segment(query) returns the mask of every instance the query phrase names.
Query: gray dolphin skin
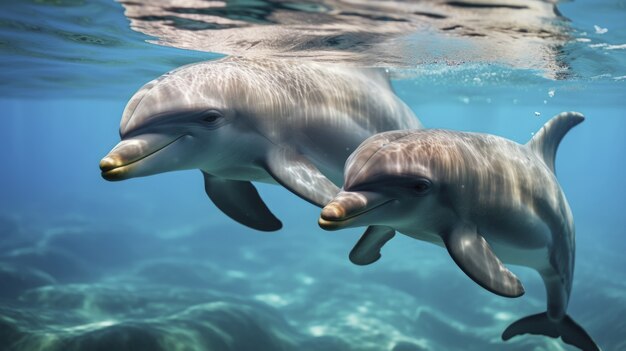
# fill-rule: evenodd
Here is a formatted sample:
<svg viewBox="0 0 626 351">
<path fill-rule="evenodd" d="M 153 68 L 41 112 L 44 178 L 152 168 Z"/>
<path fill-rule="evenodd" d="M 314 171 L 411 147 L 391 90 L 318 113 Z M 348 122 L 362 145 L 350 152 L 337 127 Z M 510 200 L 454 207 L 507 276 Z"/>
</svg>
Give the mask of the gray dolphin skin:
<svg viewBox="0 0 626 351">
<path fill-rule="evenodd" d="M 239 223 L 261 231 L 275 231 L 283 226 L 266 206 L 251 181 L 280 184 L 309 202 L 322 207 L 337 194 L 343 179 L 343 167 L 347 158 L 363 140 L 376 133 L 396 129 L 421 128 L 421 124 L 413 113 L 394 93 L 385 72 L 380 70 L 343 67 L 297 61 L 229 57 L 220 60 L 204 62 L 181 67 L 148 83 L 133 96 L 125 108 L 120 127 L 121 141 L 100 162 L 101 174 L 106 180 L 115 181 L 178 170 L 200 169 L 204 175 L 205 191 L 218 208 Z M 390 233 L 388 228 L 370 228 L 367 232 Z"/>
<path fill-rule="evenodd" d="M 511 324 L 502 335 L 503 341 L 525 333 L 561 337 L 564 342 L 585 350 L 600 350 L 592 338 L 566 314 L 572 284 L 575 250 L 575 233 L 572 213 L 555 175 L 554 166 L 556 150 L 562 138 L 571 128 L 585 120 L 581 113 L 565 112 L 550 119 L 525 146 L 494 135 L 438 130 L 393 131 L 379 134 L 368 139 L 346 160 L 344 188 L 322 211 L 319 223 L 322 228 L 331 230 L 368 225 L 389 226 L 411 237 L 445 247 L 456 264 L 474 281 L 491 292 L 508 297 L 519 297 L 525 292 L 518 278 L 504 266 L 503 262 L 532 268 L 538 271 L 544 282 L 547 294 L 547 312 L 525 317 Z M 378 252 L 388 238 L 375 240 L 364 236 L 353 249 L 353 254 Z"/>
</svg>

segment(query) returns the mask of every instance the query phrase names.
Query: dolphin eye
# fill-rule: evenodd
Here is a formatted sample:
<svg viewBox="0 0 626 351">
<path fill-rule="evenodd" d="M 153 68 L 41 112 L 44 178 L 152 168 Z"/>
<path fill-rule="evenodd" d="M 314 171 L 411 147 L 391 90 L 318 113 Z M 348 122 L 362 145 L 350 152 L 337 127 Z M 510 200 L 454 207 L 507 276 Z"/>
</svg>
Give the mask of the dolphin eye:
<svg viewBox="0 0 626 351">
<path fill-rule="evenodd" d="M 218 111 L 214 110 L 210 110 L 203 115 L 203 121 L 211 124 L 216 122 L 224 116 Z"/>
<path fill-rule="evenodd" d="M 413 187 L 417 195 L 423 195 L 427 194 L 430 190 L 432 186 L 432 182 L 427 179 L 420 179 L 415 183 Z"/>
</svg>

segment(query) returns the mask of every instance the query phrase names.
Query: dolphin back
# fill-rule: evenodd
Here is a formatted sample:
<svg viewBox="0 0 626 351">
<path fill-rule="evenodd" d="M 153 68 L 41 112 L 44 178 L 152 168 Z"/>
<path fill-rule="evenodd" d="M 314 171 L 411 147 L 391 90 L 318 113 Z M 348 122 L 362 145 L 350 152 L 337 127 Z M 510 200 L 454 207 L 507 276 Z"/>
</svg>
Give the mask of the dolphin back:
<svg viewBox="0 0 626 351">
<path fill-rule="evenodd" d="M 563 137 L 575 126 L 584 121 L 584 116 L 577 112 L 564 112 L 555 116 L 546 123 L 534 136 L 526 145 L 542 159 L 552 172 L 556 174 L 555 169 L 555 159 L 557 149 Z"/>
</svg>

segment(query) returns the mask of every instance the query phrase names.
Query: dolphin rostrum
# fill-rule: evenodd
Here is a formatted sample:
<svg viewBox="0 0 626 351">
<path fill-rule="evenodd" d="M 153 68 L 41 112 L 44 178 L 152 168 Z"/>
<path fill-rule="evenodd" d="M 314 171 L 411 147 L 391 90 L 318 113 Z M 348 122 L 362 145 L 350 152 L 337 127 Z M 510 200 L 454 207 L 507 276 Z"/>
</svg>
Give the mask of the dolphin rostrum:
<svg viewBox="0 0 626 351">
<path fill-rule="evenodd" d="M 566 312 L 572 284 L 575 249 L 574 222 L 568 203 L 556 178 L 554 168 L 556 150 L 563 136 L 574 126 L 582 122 L 584 118 L 580 113 L 566 112 L 554 117 L 543 126 L 525 146 L 494 135 L 438 130 L 394 131 L 382 133 L 369 138 L 346 161 L 344 188 L 322 211 L 319 223 L 322 228 L 330 230 L 367 225 L 389 226 L 411 237 L 445 247 L 456 264 L 474 281 L 491 292 L 508 297 L 519 297 L 525 292 L 518 278 L 504 266 L 503 262 L 535 268 L 540 274 L 547 290 L 547 312 L 525 317 L 510 325 L 501 336 L 505 340 L 526 333 L 557 337 L 584 350 L 599 350 L 594 341 Z M 386 240 L 375 240 L 365 237 L 357 243 L 351 255 L 376 255 Z"/>
<path fill-rule="evenodd" d="M 129 101 L 123 113 L 120 128 L 121 141 L 99 162 L 103 178 L 113 181 L 177 170 L 200 169 L 203 173 L 206 193 L 219 209 L 239 223 L 261 231 L 275 231 L 283 226 L 266 206 L 251 181 L 277 183 L 321 208 L 338 193 L 343 177 L 343 166 L 348 156 L 364 140 L 375 133 L 396 129 L 421 128 L 421 124 L 411 110 L 394 94 L 385 71 L 373 69 L 341 67 L 334 65 L 284 60 L 259 60 L 232 57 L 181 67 L 146 84 Z M 392 234 L 389 228 L 369 228 L 370 232 Z"/>
</svg>

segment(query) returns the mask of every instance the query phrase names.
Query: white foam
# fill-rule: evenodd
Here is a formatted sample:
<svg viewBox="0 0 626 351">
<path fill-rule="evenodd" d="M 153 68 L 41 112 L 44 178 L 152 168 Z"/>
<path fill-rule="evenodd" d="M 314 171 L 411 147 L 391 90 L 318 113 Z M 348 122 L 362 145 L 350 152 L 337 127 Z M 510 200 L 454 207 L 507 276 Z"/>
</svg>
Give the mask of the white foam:
<svg viewBox="0 0 626 351">
<path fill-rule="evenodd" d="M 598 34 L 604 34 L 608 32 L 608 28 L 603 28 L 597 25 L 594 25 L 595 33 Z"/>
</svg>

